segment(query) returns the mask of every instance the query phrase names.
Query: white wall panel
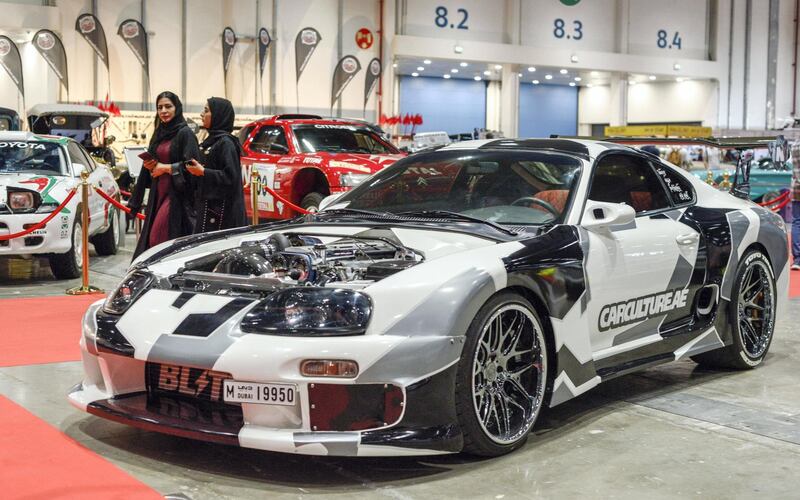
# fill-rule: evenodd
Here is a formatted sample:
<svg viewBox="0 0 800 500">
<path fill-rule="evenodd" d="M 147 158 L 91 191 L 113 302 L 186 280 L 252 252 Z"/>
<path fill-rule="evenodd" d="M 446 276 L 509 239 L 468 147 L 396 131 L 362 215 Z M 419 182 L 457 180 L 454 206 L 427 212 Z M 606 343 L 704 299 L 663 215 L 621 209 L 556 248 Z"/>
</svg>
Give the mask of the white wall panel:
<svg viewBox="0 0 800 500">
<path fill-rule="evenodd" d="M 570 6 L 558 1 L 548 0 L 522 0 L 522 16 L 521 44 L 526 45 L 582 50 L 614 52 L 616 35 L 619 28 L 616 18 L 616 0 L 602 0 L 582 1 Z"/>
<path fill-rule="evenodd" d="M 168 90 L 178 94 L 185 102 L 186 96 L 181 95 L 181 78 L 182 74 L 181 57 L 181 0 L 147 0 L 146 7 L 146 16 L 144 24 L 147 31 L 155 33 L 149 40 L 150 92 L 149 109 L 154 110 L 154 98 L 161 92 Z M 136 100 L 133 95 L 128 100 Z M 136 74 L 131 70 L 132 76 Z"/>
<path fill-rule="evenodd" d="M 748 129 L 766 129 L 767 62 L 768 55 L 769 0 L 752 0 L 750 50 L 748 74 L 748 89 L 746 115 L 746 120 L 745 124 Z"/>
<path fill-rule="evenodd" d="M 634 0 L 629 2 L 629 22 L 628 27 L 629 53 L 663 57 L 701 59 L 707 59 L 707 0 Z"/>
<path fill-rule="evenodd" d="M 629 86 L 628 95 L 628 123 L 682 122 L 699 121 L 706 125 L 712 125 L 715 121 L 717 104 L 716 93 L 716 84 L 706 81 L 683 81 L 685 82 L 655 83 L 645 83 Z"/>
<path fill-rule="evenodd" d="M 436 38 L 444 38 L 456 40 L 468 40 L 503 43 L 508 41 L 509 37 L 505 32 L 505 3 L 498 1 L 474 0 L 438 0 L 434 2 L 429 0 L 406 0 L 404 34 Z"/>
</svg>

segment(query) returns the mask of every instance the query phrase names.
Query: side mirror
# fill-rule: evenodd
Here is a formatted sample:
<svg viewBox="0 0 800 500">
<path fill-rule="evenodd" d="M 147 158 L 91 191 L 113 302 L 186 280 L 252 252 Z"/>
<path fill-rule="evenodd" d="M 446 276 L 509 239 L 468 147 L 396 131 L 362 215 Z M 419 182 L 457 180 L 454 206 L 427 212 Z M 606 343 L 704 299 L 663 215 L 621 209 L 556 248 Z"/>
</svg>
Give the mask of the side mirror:
<svg viewBox="0 0 800 500">
<path fill-rule="evenodd" d="M 320 203 L 319 207 L 319 211 L 321 211 L 328 207 L 333 205 L 344 192 L 332 194 L 324 198 Z"/>
<path fill-rule="evenodd" d="M 635 210 L 629 205 L 622 203 L 618 204 L 588 200 L 582 217 L 581 226 L 590 230 L 601 230 L 609 228 L 611 226 L 629 224 L 635 220 Z"/>
</svg>

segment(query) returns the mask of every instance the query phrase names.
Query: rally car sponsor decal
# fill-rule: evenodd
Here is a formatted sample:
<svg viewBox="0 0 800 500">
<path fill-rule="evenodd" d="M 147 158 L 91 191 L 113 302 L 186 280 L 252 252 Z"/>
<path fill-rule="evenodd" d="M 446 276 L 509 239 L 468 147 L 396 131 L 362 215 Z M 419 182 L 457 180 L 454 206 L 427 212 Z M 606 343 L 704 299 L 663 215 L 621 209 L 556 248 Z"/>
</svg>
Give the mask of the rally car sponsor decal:
<svg viewBox="0 0 800 500">
<path fill-rule="evenodd" d="M 357 171 L 367 173 L 373 173 L 371 168 L 345 161 L 331 160 L 328 165 L 332 168 L 343 168 Z"/>
<path fill-rule="evenodd" d="M 631 299 L 626 301 L 604 306 L 601 310 L 598 320 L 599 331 L 603 331 L 633 323 L 686 306 L 688 289 L 675 289 L 667 291 Z"/>
<path fill-rule="evenodd" d="M 33 142 L 27 142 L 21 141 L 19 142 L 0 142 L 0 148 L 7 148 L 30 149 L 39 149 L 43 150 L 45 149 L 44 145 Z"/>
</svg>

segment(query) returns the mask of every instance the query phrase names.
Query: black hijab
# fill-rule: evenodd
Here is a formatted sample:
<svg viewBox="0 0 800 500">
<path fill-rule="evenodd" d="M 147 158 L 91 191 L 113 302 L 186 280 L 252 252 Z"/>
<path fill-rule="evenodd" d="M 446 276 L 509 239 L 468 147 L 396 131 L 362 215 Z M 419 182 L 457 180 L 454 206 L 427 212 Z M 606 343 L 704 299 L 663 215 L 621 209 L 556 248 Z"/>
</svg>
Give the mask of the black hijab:
<svg viewBox="0 0 800 500">
<path fill-rule="evenodd" d="M 159 100 L 163 98 L 169 99 L 175 107 L 175 114 L 172 120 L 167 123 L 162 123 L 157 114 L 156 119 L 157 126 L 149 144 L 148 152 L 155 157 L 158 145 L 164 141 L 173 139 L 181 129 L 188 126 L 183 115 L 182 103 L 176 94 L 166 91 L 159 94 L 156 99 L 156 107 Z"/>
<path fill-rule="evenodd" d="M 235 115 L 233 107 L 230 101 L 226 99 L 217 97 L 212 97 L 207 100 L 208 107 L 211 113 L 211 123 L 208 132 L 208 137 L 199 145 L 202 149 L 207 150 L 219 140 L 227 136 L 234 140 L 230 141 L 235 144 L 240 155 L 242 151 L 238 140 L 235 140 L 231 134 L 233 130 Z"/>
</svg>

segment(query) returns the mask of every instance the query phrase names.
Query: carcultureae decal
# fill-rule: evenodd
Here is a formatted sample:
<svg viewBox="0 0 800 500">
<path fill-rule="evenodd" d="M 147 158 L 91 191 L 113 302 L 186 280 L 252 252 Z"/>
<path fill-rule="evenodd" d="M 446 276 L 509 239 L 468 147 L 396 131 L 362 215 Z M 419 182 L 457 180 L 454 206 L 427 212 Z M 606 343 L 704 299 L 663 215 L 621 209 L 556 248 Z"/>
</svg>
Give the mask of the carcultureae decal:
<svg viewBox="0 0 800 500">
<path fill-rule="evenodd" d="M 601 310 L 598 320 L 599 331 L 603 331 L 633 323 L 686 306 L 688 289 L 675 289 L 668 291 L 631 299 L 626 301 L 604 306 Z"/>
</svg>

